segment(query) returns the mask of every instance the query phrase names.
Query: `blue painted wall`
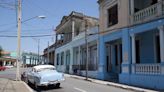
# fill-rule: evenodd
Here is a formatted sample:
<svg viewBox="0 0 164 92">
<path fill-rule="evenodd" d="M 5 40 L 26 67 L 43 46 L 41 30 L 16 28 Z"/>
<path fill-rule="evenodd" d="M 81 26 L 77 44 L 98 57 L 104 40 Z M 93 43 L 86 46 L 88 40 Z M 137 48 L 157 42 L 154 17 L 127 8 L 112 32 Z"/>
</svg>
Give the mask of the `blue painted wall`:
<svg viewBox="0 0 164 92">
<path fill-rule="evenodd" d="M 155 61 L 155 51 L 154 53 L 155 49 L 155 45 L 154 47 L 155 43 L 154 45 L 155 40 L 154 42 L 155 32 L 153 31 L 147 31 L 149 32 L 145 32 L 139 35 L 140 43 L 141 48 L 140 49 L 140 59 L 141 63 L 154 63 Z"/>
<path fill-rule="evenodd" d="M 162 20 L 158 20 L 143 24 L 132 27 L 129 31 L 129 35 L 131 36 L 135 34 L 137 34 L 137 35 L 141 41 L 141 50 L 140 52 L 141 56 L 140 61 L 141 59 L 141 63 L 151 63 L 155 62 L 154 48 L 154 38 L 156 31 L 155 31 L 159 26 L 164 25 L 164 19 L 160 19 Z M 119 75 L 119 82 L 122 83 L 143 87 L 157 89 L 163 89 L 164 91 L 164 75 L 160 74 L 136 74 L 131 72 L 127 73 L 124 73 L 127 68 L 128 64 L 124 62 L 131 62 L 131 60 L 129 57 L 127 61 L 124 57 L 124 61 L 122 65 L 122 69 L 124 69 L 124 72 Z M 127 36 L 123 35 L 123 44 L 129 43 Z M 123 47 L 123 52 L 129 52 L 130 50 L 124 44 Z M 130 70 L 131 71 L 133 70 L 131 66 L 136 65 L 134 64 L 129 64 Z M 161 62 L 161 67 L 163 67 L 162 64 Z M 129 45 L 127 45 L 127 46 L 131 46 Z M 124 32 L 126 32 L 125 30 Z M 163 71 L 162 69 L 161 71 Z"/>
</svg>

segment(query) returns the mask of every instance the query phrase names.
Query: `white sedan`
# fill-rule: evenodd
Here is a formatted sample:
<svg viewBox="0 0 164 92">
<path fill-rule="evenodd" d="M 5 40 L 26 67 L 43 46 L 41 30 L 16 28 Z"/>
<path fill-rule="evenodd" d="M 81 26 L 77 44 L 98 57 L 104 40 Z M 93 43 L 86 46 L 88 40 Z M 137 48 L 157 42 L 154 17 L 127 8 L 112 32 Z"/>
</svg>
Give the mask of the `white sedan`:
<svg viewBox="0 0 164 92">
<path fill-rule="evenodd" d="M 34 66 L 31 71 L 30 71 L 26 73 L 24 73 L 25 76 L 27 81 L 35 85 L 36 89 L 38 86 L 42 86 L 55 85 L 56 87 L 60 87 L 60 83 L 65 80 L 64 75 L 65 74 L 57 72 L 54 66 L 50 65 L 37 65 L 39 66 Z"/>
</svg>

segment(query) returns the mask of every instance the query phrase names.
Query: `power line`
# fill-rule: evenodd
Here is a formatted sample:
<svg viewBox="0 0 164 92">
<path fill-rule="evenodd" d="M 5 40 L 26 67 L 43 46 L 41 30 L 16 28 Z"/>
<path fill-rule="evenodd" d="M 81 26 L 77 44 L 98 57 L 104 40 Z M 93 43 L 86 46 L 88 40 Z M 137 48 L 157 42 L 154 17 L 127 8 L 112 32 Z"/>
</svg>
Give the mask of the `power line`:
<svg viewBox="0 0 164 92">
<path fill-rule="evenodd" d="M 0 24 L 0 28 L 2 26 L 14 25 L 17 23 L 14 22 L 10 22 L 12 23 Z"/>
<path fill-rule="evenodd" d="M 16 28 L 15 24 L 14 26 L 12 26 L 4 30 L 1 30 L 0 33 L 6 32 L 9 31 L 7 32 L 12 31 L 13 31 L 13 28 Z"/>
<path fill-rule="evenodd" d="M 50 35 L 30 35 L 32 36 L 28 35 L 21 36 L 22 38 L 26 38 L 31 37 L 29 38 L 34 37 L 45 37 L 54 36 L 52 34 Z M 13 35 L 0 35 L 0 37 L 9 37 L 14 38 L 18 36 Z"/>
<path fill-rule="evenodd" d="M 52 16 L 56 16 L 56 14 L 55 14 L 51 12 L 50 12 L 44 8 L 40 7 L 39 5 L 34 2 L 31 3 L 29 0 L 30 5 L 32 6 L 32 5 L 37 8 L 46 13 L 51 15 Z M 28 3 L 28 0 L 27 1 Z"/>
<path fill-rule="evenodd" d="M 16 5 L 12 3 L 14 2 L 0 2 L 0 7 L 2 8 L 6 8 L 11 10 L 15 10 L 16 8 L 15 7 Z"/>
</svg>

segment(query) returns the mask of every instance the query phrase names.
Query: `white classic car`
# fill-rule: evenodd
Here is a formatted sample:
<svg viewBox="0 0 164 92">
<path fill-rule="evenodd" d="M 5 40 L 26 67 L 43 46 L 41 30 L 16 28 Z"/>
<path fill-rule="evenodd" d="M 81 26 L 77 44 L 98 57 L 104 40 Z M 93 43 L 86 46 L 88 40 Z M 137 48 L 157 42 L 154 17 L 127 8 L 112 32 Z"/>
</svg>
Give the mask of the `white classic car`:
<svg viewBox="0 0 164 92">
<path fill-rule="evenodd" d="M 60 87 L 60 83 L 65 80 L 64 75 L 65 74 L 57 72 L 54 66 L 50 65 L 37 65 L 39 66 L 34 66 L 31 71 L 27 72 L 25 73 L 27 74 L 24 74 L 26 78 L 26 81 L 31 83 L 35 85 L 36 89 L 38 86 L 42 86 L 55 85 L 56 87 Z"/>
</svg>

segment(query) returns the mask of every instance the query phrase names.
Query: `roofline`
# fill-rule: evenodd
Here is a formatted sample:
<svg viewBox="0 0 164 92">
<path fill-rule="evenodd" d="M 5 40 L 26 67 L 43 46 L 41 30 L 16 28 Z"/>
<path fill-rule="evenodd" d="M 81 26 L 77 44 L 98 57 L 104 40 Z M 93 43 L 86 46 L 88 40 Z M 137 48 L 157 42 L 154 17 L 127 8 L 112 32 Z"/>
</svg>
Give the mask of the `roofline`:
<svg viewBox="0 0 164 92">
<path fill-rule="evenodd" d="M 71 18 L 76 18 L 83 19 L 84 17 L 91 18 L 96 20 L 100 20 L 98 18 L 90 16 L 85 15 L 82 13 L 74 11 L 73 11 L 67 16 L 65 16 L 66 20 L 66 22 L 65 20 L 63 24 L 62 21 L 64 17 L 63 15 L 63 18 L 61 20 L 59 25 L 57 25 L 56 29 L 53 30 L 56 31 L 62 26 Z"/>
</svg>

